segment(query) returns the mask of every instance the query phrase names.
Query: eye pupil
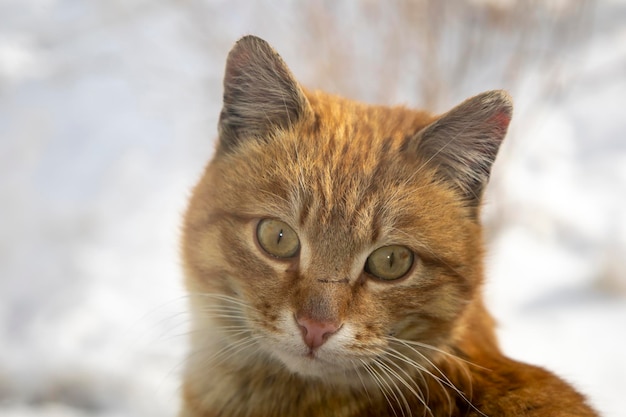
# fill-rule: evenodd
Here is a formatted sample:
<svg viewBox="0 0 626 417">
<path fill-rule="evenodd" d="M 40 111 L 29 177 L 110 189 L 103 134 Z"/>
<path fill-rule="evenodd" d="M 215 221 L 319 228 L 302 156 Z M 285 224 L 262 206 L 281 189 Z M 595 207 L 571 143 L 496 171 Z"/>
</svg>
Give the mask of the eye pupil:
<svg viewBox="0 0 626 417">
<path fill-rule="evenodd" d="M 278 234 L 277 238 L 277 242 L 275 243 L 279 244 L 283 237 L 283 229 L 281 229 Z"/>
<path fill-rule="evenodd" d="M 389 258 L 389 268 L 392 269 L 394 264 L 394 256 L 395 252 L 391 252 L 391 253 L 388 258 Z"/>
</svg>

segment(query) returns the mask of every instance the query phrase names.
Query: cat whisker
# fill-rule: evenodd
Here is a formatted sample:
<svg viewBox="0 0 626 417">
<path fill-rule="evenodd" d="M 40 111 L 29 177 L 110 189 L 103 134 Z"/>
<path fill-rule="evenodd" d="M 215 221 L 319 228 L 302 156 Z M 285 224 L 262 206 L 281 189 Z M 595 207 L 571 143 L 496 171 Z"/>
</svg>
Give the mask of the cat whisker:
<svg viewBox="0 0 626 417">
<path fill-rule="evenodd" d="M 425 354 L 421 352 L 417 349 L 404 341 L 400 339 L 395 340 L 395 341 L 409 349 L 417 354 L 433 368 L 441 377 L 437 377 L 436 375 L 431 373 L 431 377 L 432 376 L 441 380 L 449 386 L 454 389 L 461 393 L 448 378 L 446 374 L 429 359 Z M 403 356 L 408 359 L 410 359 L 404 355 L 397 350 L 391 349 L 397 354 Z M 424 366 L 420 365 L 424 372 L 430 372 Z"/>
<path fill-rule="evenodd" d="M 361 370 L 362 368 L 357 365 L 354 360 L 350 361 L 353 367 L 354 371 L 357 375 L 362 385 L 370 403 L 372 403 L 372 399 L 369 392 L 368 388 L 361 374 Z"/>
<path fill-rule="evenodd" d="M 404 394 L 403 389 L 402 391 L 396 382 L 397 380 L 399 382 L 408 389 L 423 403 L 424 401 L 404 378 L 390 367 L 387 363 L 383 362 L 383 357 L 378 357 L 374 362 L 389 378 L 394 387 L 401 398 L 403 404 L 408 413 L 408 417 L 412 416 L 411 408 Z"/>
<path fill-rule="evenodd" d="M 397 413 L 394 407 L 388 394 L 389 393 L 394 394 L 389 386 L 384 380 L 368 362 L 362 359 L 361 358 L 361 362 L 364 368 L 370 375 L 375 383 L 379 388 L 386 401 L 393 413 L 395 417 L 398 417 Z"/>
<path fill-rule="evenodd" d="M 250 337 L 250 336 L 234 344 L 228 345 L 207 357 L 202 359 L 201 363 L 194 367 L 197 371 L 188 373 L 190 378 L 198 379 L 203 378 L 205 368 L 215 367 L 230 356 L 235 355 L 245 349 L 255 344 L 258 337 Z M 212 352 L 212 348 L 203 348 L 187 352 L 187 357 L 172 368 L 171 373 L 178 369 L 182 368 L 185 364 L 190 362 L 197 357 L 203 355 L 208 352 Z M 213 362 L 222 355 L 224 357 L 218 362 Z M 203 331 L 199 330 L 197 331 L 200 333 Z M 241 334 L 246 333 L 242 331 Z"/>
<path fill-rule="evenodd" d="M 205 334 L 207 329 L 194 329 L 192 330 L 188 330 L 184 332 L 177 333 L 162 337 L 161 339 L 165 341 L 169 341 L 191 336 L 195 334 Z M 229 326 L 225 328 L 220 327 L 220 332 L 236 337 L 239 333 L 244 332 L 250 330 L 245 326 Z"/>
<path fill-rule="evenodd" d="M 242 351 L 248 348 L 257 344 L 257 340 L 261 337 L 250 336 L 237 342 L 229 344 L 216 352 L 204 360 L 204 366 L 216 367 L 220 365 L 224 362 L 231 357 L 236 355 Z M 242 331 L 241 334 L 245 334 L 245 331 Z"/>
<path fill-rule="evenodd" d="M 487 368 L 482 366 L 468 360 L 460 357 L 452 353 L 428 344 L 421 342 L 397 338 L 392 336 L 388 336 L 387 340 L 396 342 L 402 344 L 407 344 L 423 348 L 437 352 L 442 354 L 450 358 L 464 363 L 484 370 L 490 370 Z"/>
<path fill-rule="evenodd" d="M 424 415 L 427 411 L 431 415 L 433 415 L 432 411 L 428 405 L 428 396 L 424 397 L 423 392 L 421 388 L 408 372 L 402 367 L 389 358 L 385 356 L 380 356 L 380 360 L 385 361 L 388 366 L 394 366 L 398 371 L 398 372 L 394 371 L 390 369 L 393 374 L 424 406 Z M 404 376 L 404 377 L 398 373 L 400 371 Z M 417 373 L 421 376 L 421 372 Z"/>
<path fill-rule="evenodd" d="M 397 356 L 394 352 L 385 352 L 386 356 L 398 359 L 404 363 L 409 365 L 416 369 L 419 376 L 424 384 L 426 392 L 426 398 L 422 390 L 419 386 L 416 381 L 409 377 L 411 381 L 414 382 L 419 393 L 413 393 L 422 403 L 425 407 L 424 414 L 427 410 L 432 416 L 432 410 L 428 407 L 427 403 L 430 396 L 430 392 L 427 384 L 423 374 L 424 372 L 428 372 L 425 368 L 416 362 L 410 359 Z M 392 359 L 386 358 L 387 362 L 394 365 L 397 368 L 404 373 L 408 375 L 404 368 L 396 363 Z"/>
<path fill-rule="evenodd" d="M 405 410 L 409 411 L 408 412 L 408 417 L 412 416 L 412 412 L 404 394 L 397 384 L 393 375 L 390 370 L 385 364 L 381 362 L 379 358 L 376 358 L 372 363 L 380 370 L 383 375 L 383 380 L 387 387 L 388 387 L 391 394 L 394 398 L 403 417 L 407 417 Z"/>
<path fill-rule="evenodd" d="M 241 306 L 237 305 L 223 305 L 219 304 L 221 305 L 209 305 L 202 307 L 202 311 L 210 310 L 231 311 L 240 312 L 245 310 L 246 309 Z"/>
<path fill-rule="evenodd" d="M 220 326 L 219 330 L 229 332 L 227 331 L 242 330 L 249 330 L 249 327 L 244 325 L 232 325 L 230 326 Z M 205 331 L 204 329 L 201 330 Z"/>
<path fill-rule="evenodd" d="M 217 319 L 222 319 L 240 321 L 244 319 L 254 321 L 254 316 L 250 317 L 246 312 L 247 310 L 252 311 L 259 311 L 249 304 L 233 297 L 221 294 L 201 293 L 196 294 L 196 295 L 213 299 L 220 302 L 219 304 L 213 304 L 204 306 L 196 310 L 202 313 L 206 313 L 206 317 Z"/>
<path fill-rule="evenodd" d="M 486 417 L 484 413 L 481 411 L 468 399 L 466 394 L 452 383 L 445 373 L 437 366 L 424 354 L 417 349 L 401 339 L 395 339 L 394 341 L 404 346 L 417 354 L 431 366 L 441 377 L 438 376 L 424 367 L 392 347 L 388 349 L 398 355 L 399 355 L 398 359 L 407 361 L 415 366 L 419 366 L 423 372 L 430 376 L 441 385 L 449 400 L 450 406 L 452 409 L 452 401 L 447 393 L 447 390 L 442 386 L 445 385 L 451 389 L 478 413 Z M 471 378 L 468 381 L 471 388 Z"/>
<path fill-rule="evenodd" d="M 386 356 L 389 356 L 399 360 L 404 363 L 413 367 L 417 372 L 417 374 L 421 379 L 424 385 L 424 389 L 426 390 L 426 400 L 430 397 L 429 387 L 424 376 L 424 373 L 428 374 L 428 370 L 424 366 L 403 354 L 392 348 L 388 348 L 388 349 L 385 353 Z M 401 368 L 400 366 L 391 361 L 393 363 L 397 366 Z"/>
<path fill-rule="evenodd" d="M 418 372 L 424 382 L 426 387 L 429 387 L 425 380 L 424 375 L 425 374 L 433 378 L 438 384 L 442 389 L 442 391 L 446 396 L 446 397 L 451 408 L 452 404 L 452 400 L 449 395 L 448 391 L 444 385 L 451 386 L 439 377 L 431 372 L 425 367 L 419 363 L 403 354 L 395 349 L 391 348 L 386 352 L 387 355 L 395 358 L 415 368 Z M 452 385 L 451 388 L 456 390 L 456 387 Z"/>
<path fill-rule="evenodd" d="M 490 370 L 487 368 L 470 361 L 460 357 L 454 354 L 425 343 L 416 341 L 404 340 L 393 337 L 389 337 L 389 339 L 398 342 L 402 342 L 419 347 L 431 350 L 442 354 L 449 358 L 461 363 L 465 364 L 485 370 Z M 465 366 L 461 366 L 458 368 L 462 370 L 466 378 L 470 390 L 469 395 L 471 398 L 472 394 L 472 382 L 471 373 L 469 369 Z"/>
<path fill-rule="evenodd" d="M 206 317 L 215 318 L 232 319 L 237 320 L 241 320 L 242 318 L 242 316 L 233 314 L 222 313 L 220 314 L 217 313 L 213 314 L 207 314 Z"/>
<path fill-rule="evenodd" d="M 202 297 L 211 298 L 223 301 L 236 305 L 238 305 L 247 309 L 251 309 L 256 310 L 253 306 L 235 297 L 224 294 L 212 293 L 192 293 L 188 295 L 190 298 L 196 296 Z"/>
</svg>

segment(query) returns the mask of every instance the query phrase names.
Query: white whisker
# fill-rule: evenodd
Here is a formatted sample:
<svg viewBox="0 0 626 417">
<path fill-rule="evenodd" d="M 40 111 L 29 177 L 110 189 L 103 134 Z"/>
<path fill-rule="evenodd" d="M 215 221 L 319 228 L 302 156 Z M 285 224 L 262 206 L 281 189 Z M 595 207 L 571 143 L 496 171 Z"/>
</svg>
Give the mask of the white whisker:
<svg viewBox="0 0 626 417">
<path fill-rule="evenodd" d="M 237 298 L 223 294 L 213 293 L 192 293 L 188 296 L 192 297 L 196 296 L 208 298 L 212 298 L 243 307 L 243 308 L 248 309 L 256 310 L 254 307 Z"/>
<path fill-rule="evenodd" d="M 431 372 L 427 368 L 410 358 L 395 349 L 389 348 L 394 354 L 388 351 L 388 354 L 408 363 L 420 369 L 421 373 L 431 376 L 441 387 L 443 392 L 445 393 L 448 400 L 449 405 L 452 409 L 452 400 L 449 395 L 448 390 L 444 386 L 444 385 L 452 389 L 456 392 L 463 397 L 464 395 L 453 383 L 449 381 L 447 377 L 440 369 L 427 359 L 431 366 L 442 375 L 443 375 L 443 379 Z M 419 352 L 412 348 L 409 348 L 417 353 L 424 358 L 424 356 Z"/>
<path fill-rule="evenodd" d="M 391 338 L 391 340 L 404 346 L 418 355 L 440 375 L 440 377 L 428 370 L 422 365 L 420 365 L 412 359 L 409 358 L 395 349 L 390 348 L 388 349 L 400 356 L 398 359 L 408 361 L 422 368 L 422 372 L 430 376 L 441 385 L 448 398 L 451 409 L 452 407 L 452 401 L 447 390 L 442 386 L 445 385 L 451 389 L 460 397 L 473 409 L 480 414 L 486 417 L 484 413 L 477 408 L 467 397 L 466 394 L 457 387 L 440 368 L 435 365 L 426 355 L 404 340 L 396 338 Z M 468 382 L 471 384 L 471 378 Z M 416 344 L 419 342 L 413 342 Z"/>
<path fill-rule="evenodd" d="M 406 409 L 409 417 L 412 416 L 411 408 L 403 392 L 399 387 L 395 381 L 397 380 L 405 386 L 411 388 L 402 377 L 381 360 L 380 356 L 374 362 L 385 374 L 389 376 L 390 381 L 396 389 L 395 391 L 400 395 L 404 407 L 400 407 L 403 415 L 405 416 L 404 409 Z"/>
<path fill-rule="evenodd" d="M 377 359 L 372 362 L 382 373 L 381 378 L 382 383 L 388 388 L 388 391 L 394 399 L 399 409 L 403 416 L 405 416 L 405 408 L 403 405 L 403 403 L 398 396 L 399 393 L 406 404 L 406 399 L 402 395 L 402 394 L 397 385 L 392 378 L 390 378 L 384 367 L 381 366 Z M 391 385 L 392 383 L 395 387 L 395 391 Z"/>
<path fill-rule="evenodd" d="M 367 386 L 361 375 L 360 369 L 358 365 L 356 364 L 354 360 L 350 361 L 354 369 L 354 371 L 357 375 L 362 385 L 370 403 L 372 403 L 372 399 L 371 397 Z"/>
<path fill-rule="evenodd" d="M 465 363 L 482 369 L 487 370 L 487 368 L 483 367 L 468 360 L 462 358 L 449 352 L 428 344 L 416 341 L 401 339 L 392 336 L 388 336 L 387 339 L 400 343 L 404 343 L 431 350 L 442 354 L 447 356 L 451 358 Z"/>
<path fill-rule="evenodd" d="M 390 390 L 389 386 L 385 383 L 383 379 L 376 371 L 371 365 L 364 360 L 360 360 L 366 370 L 371 376 L 373 380 L 379 388 L 390 408 L 394 414 L 394 416 L 398 417 L 394 407 L 388 395 L 388 390 Z"/>
<path fill-rule="evenodd" d="M 398 369 L 398 372 L 400 372 L 405 376 L 403 377 L 395 371 L 392 371 L 397 378 L 424 406 L 424 413 L 428 412 L 428 413 L 432 415 L 432 411 L 427 403 L 427 398 L 424 397 L 422 390 L 419 385 L 412 377 L 403 367 L 391 360 L 385 356 L 380 357 L 380 359 L 385 361 L 389 365 L 391 365 Z M 418 368 L 418 375 L 422 375 Z M 408 381 L 412 382 L 414 384 L 410 384 Z"/>
<path fill-rule="evenodd" d="M 229 344 L 212 355 L 205 359 L 205 365 L 209 364 L 213 367 L 216 367 L 222 364 L 227 358 L 234 356 L 238 353 L 256 344 L 259 337 L 252 337 L 243 339 L 237 342 Z"/>
</svg>

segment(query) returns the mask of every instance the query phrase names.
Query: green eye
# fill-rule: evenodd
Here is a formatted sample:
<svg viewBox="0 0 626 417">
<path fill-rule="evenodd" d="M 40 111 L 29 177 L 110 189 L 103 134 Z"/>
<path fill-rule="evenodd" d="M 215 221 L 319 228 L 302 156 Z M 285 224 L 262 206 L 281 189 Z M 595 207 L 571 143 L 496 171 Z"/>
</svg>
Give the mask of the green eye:
<svg viewBox="0 0 626 417">
<path fill-rule="evenodd" d="M 261 247 L 270 255 L 280 258 L 290 258 L 296 255 L 300 247 L 300 243 L 297 235 L 293 229 L 285 223 L 281 221 L 272 219 L 262 219 L 257 226 L 257 239 Z"/>
<path fill-rule="evenodd" d="M 382 247 L 371 253 L 366 262 L 365 269 L 366 272 L 382 280 L 394 280 L 403 277 L 412 267 L 414 260 L 414 255 L 409 249 L 403 246 L 395 245 L 391 245 Z"/>
</svg>

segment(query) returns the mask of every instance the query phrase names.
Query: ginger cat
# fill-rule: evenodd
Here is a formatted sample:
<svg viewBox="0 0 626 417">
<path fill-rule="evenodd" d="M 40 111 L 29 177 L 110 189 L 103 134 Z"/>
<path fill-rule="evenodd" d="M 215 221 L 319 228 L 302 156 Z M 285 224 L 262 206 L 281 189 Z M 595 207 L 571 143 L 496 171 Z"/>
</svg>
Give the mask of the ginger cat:
<svg viewBox="0 0 626 417">
<path fill-rule="evenodd" d="M 182 251 L 192 318 L 191 347 L 184 375 L 182 417 L 530 416 L 596 416 L 579 393 L 548 371 L 509 359 L 500 352 L 494 332 L 494 324 L 482 301 L 483 247 L 479 217 L 480 200 L 500 144 L 506 133 L 512 113 L 511 99 L 504 91 L 490 91 L 469 99 L 442 116 L 396 107 L 372 106 L 301 88 L 277 53 L 264 40 L 248 35 L 235 44 L 227 59 L 217 151 L 193 193 L 185 218 Z"/>
</svg>

